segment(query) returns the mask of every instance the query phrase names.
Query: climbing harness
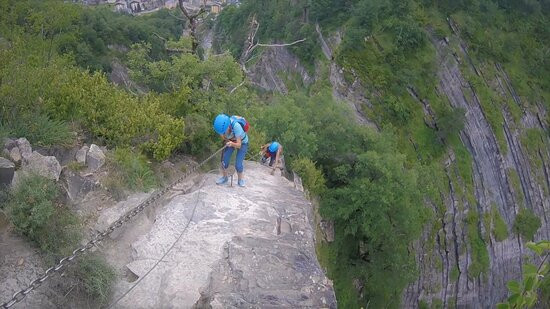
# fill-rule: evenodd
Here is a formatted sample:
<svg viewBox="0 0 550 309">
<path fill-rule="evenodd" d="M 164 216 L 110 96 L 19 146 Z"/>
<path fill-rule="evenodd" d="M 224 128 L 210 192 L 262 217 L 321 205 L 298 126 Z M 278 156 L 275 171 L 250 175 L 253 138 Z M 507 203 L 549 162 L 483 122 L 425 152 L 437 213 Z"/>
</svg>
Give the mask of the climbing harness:
<svg viewBox="0 0 550 309">
<path fill-rule="evenodd" d="M 117 229 L 151 205 L 170 190 L 187 178 L 205 164 L 226 148 L 226 146 L 224 146 L 204 160 L 189 170 L 183 175 L 171 184 L 162 189 L 157 191 L 157 192 L 114 222 L 105 230 L 99 233 L 84 245 L 74 250 L 71 255 L 63 258 L 54 266 L 47 269 L 43 275 L 33 281 L 25 288 L 13 294 L 12 298 L 0 306 L 0 308 L 5 309 L 12 307 L 15 304 L 22 301 L 29 293 L 43 284 L 43 282 L 69 264 L 75 259 L 91 249 Z"/>
</svg>

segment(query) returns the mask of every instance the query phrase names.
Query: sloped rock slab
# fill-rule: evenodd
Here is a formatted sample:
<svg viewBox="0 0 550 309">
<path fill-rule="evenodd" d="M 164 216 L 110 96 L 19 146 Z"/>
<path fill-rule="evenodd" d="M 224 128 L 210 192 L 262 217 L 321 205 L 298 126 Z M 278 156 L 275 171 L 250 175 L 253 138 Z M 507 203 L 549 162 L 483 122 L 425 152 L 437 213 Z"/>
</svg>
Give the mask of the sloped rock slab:
<svg viewBox="0 0 550 309">
<path fill-rule="evenodd" d="M 44 273 L 45 269 L 43 262 L 38 252 L 34 249 L 21 237 L 16 234 L 11 226 L 7 223 L 7 219 L 0 212 L 0 303 L 10 300 L 14 293 L 26 288 L 30 282 Z M 40 288 L 30 293 L 19 303 L 11 307 L 16 309 L 21 308 L 58 308 L 52 301 L 54 294 L 51 288 L 51 280 L 47 280 Z"/>
<path fill-rule="evenodd" d="M 132 244 L 134 261 L 127 265 L 128 269 L 141 278 L 167 253 L 162 260 L 129 294 L 116 304 L 115 308 L 189 308 L 193 307 L 236 308 L 305 308 L 336 308 L 336 303 L 332 284 L 324 275 L 316 259 L 314 247 L 314 234 L 310 204 L 292 183 L 283 178 L 269 175 L 269 169 L 258 164 L 246 162 L 247 188 L 214 185 L 217 175 L 207 175 L 203 188 L 192 193 L 174 197 L 157 217 L 152 229 Z M 118 298 L 134 284 L 120 280 L 115 290 L 114 300 Z"/>
</svg>

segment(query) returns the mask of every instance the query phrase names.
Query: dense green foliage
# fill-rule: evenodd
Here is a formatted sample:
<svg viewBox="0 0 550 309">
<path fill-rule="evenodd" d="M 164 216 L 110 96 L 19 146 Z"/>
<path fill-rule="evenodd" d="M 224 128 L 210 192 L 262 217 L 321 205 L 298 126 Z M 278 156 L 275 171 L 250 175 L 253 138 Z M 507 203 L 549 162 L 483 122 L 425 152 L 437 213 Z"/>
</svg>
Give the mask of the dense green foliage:
<svg viewBox="0 0 550 309">
<path fill-rule="evenodd" d="M 287 1 L 244 1 L 240 7 L 231 6 L 224 10 L 218 19 L 216 26 L 220 35 L 219 39 L 214 42 L 216 49 L 223 50 L 229 50 L 235 58 L 239 59 L 244 45 L 243 44 L 246 40 L 253 14 L 260 24 L 256 38 L 260 43 L 291 42 L 300 39 L 306 38 L 306 41 L 290 48 L 308 67 L 312 68 L 316 56 L 320 56 L 320 50 L 316 42 L 316 35 L 314 26 L 312 24 L 303 22 L 306 17 L 303 11 L 304 1 L 296 1 L 295 5 Z"/>
<path fill-rule="evenodd" d="M 0 119 L 5 131 L 22 136 L 27 136 L 38 144 L 49 145 L 54 144 L 70 144 L 72 137 L 67 131 L 64 121 L 77 121 L 95 136 L 112 145 L 140 145 L 142 149 L 157 158 L 166 158 L 183 142 L 184 130 L 183 120 L 168 114 L 162 107 L 161 98 L 153 96 L 136 97 L 111 85 L 102 73 L 91 74 L 76 67 L 77 61 L 71 55 L 58 50 L 66 43 L 65 37 L 80 34 L 78 26 L 89 15 L 103 12 L 89 11 L 75 5 L 63 4 L 59 1 L 49 1 L 47 5 L 39 1 L 13 1 L 3 0 L 0 4 L 1 9 L 0 36 L 6 42 L 0 46 L 0 58 L 5 59 L 0 64 L 0 76 L 3 82 L 0 86 L 1 101 Z"/>
<path fill-rule="evenodd" d="M 550 242 L 545 240 L 535 243 L 531 242 L 527 243 L 527 247 L 533 251 L 540 259 L 537 265 L 529 263 L 523 265 L 523 280 L 520 282 L 513 280 L 508 282 L 509 296 L 506 303 L 501 303 L 497 305 L 497 309 L 528 308 L 532 308 L 537 302 L 538 294 L 538 290 L 541 289 L 543 294 L 547 291 L 547 276 L 550 271 L 550 265 L 547 260 L 550 254 Z M 541 300 L 542 304 L 547 303 L 547 299 L 548 293 L 545 299 L 544 295 Z"/>
<path fill-rule="evenodd" d="M 61 194 L 60 190 L 54 182 L 39 176 L 30 175 L 30 176 L 22 178 L 15 189 L 10 191 L 6 208 L 10 220 L 15 226 L 17 231 L 26 236 L 32 241 L 50 258 L 55 258 L 68 253 L 77 245 L 81 237 L 79 230 L 79 221 L 60 201 Z"/>
<path fill-rule="evenodd" d="M 500 213 L 496 208 L 492 208 L 492 222 L 493 226 L 492 229 L 492 233 L 496 241 L 499 242 L 504 240 L 508 238 L 509 234 L 507 225 L 500 215 Z"/>
<path fill-rule="evenodd" d="M 321 84 L 312 86 L 312 93 L 294 92 L 284 96 L 276 96 L 272 104 L 264 108 L 258 120 L 259 129 L 269 134 L 284 145 L 286 162 L 303 177 L 304 184 L 309 191 L 321 196 L 321 213 L 325 218 L 335 220 L 338 243 L 333 247 L 321 247 L 319 257 L 328 264 L 336 265 L 337 269 L 328 270 L 336 277 L 342 278 L 345 282 L 336 281 L 340 306 L 356 306 L 358 300 L 356 293 L 347 289 L 352 288 L 351 276 L 365 283 L 365 297 L 374 306 L 386 304 L 398 306 L 400 290 L 415 276 L 416 268 L 413 257 L 408 251 L 409 242 L 419 236 L 423 224 L 429 216 L 429 211 L 423 207 L 421 197 L 424 190 L 421 185 L 430 181 L 418 181 L 419 167 L 407 165 L 405 155 L 399 153 L 396 135 L 390 127 L 379 133 L 349 122 L 349 108 L 334 103 L 328 89 Z M 317 163 L 324 173 L 320 173 L 313 162 Z"/>
<path fill-rule="evenodd" d="M 303 180 L 303 184 L 310 192 L 316 196 L 320 195 L 326 190 L 325 183 L 325 179 L 323 174 L 321 170 L 316 167 L 314 162 L 309 159 L 298 159 L 293 161 L 292 170 L 296 172 Z"/>
</svg>

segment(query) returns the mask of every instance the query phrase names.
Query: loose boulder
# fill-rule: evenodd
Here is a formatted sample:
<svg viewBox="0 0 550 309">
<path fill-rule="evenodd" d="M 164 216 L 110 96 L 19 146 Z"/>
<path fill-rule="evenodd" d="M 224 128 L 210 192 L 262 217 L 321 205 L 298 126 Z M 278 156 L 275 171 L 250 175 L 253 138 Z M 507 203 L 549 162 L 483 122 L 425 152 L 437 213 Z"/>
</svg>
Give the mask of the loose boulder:
<svg viewBox="0 0 550 309">
<path fill-rule="evenodd" d="M 58 181 L 61 171 L 61 167 L 57 159 L 53 156 L 44 156 L 34 150 L 30 156 L 24 159 L 23 170 L 54 180 Z"/>
<path fill-rule="evenodd" d="M 103 152 L 97 145 L 93 144 L 92 144 L 89 149 L 87 153 L 86 159 L 87 165 L 90 170 L 95 171 L 102 167 L 104 165 L 105 161 L 105 156 Z"/>
<path fill-rule="evenodd" d="M 16 140 L 17 147 L 19 148 L 19 151 L 23 159 L 26 159 L 31 156 L 32 152 L 32 148 L 29 142 L 26 138 L 20 138 Z"/>
<path fill-rule="evenodd" d="M 0 188 L 5 186 L 9 186 L 11 183 L 14 175 L 15 167 L 14 163 L 7 159 L 2 157 L 0 157 Z"/>
<path fill-rule="evenodd" d="M 82 164 L 86 164 L 86 158 L 88 153 L 89 147 L 85 145 L 80 149 L 77 152 L 75 156 L 75 158 L 77 162 Z"/>
<path fill-rule="evenodd" d="M 4 150 L 5 148 L 8 152 L 9 151 L 13 148 L 17 146 L 17 144 L 15 140 L 9 138 L 5 138 L 4 141 Z"/>
<path fill-rule="evenodd" d="M 64 169 L 61 176 L 62 181 L 65 188 L 68 196 L 71 201 L 75 202 L 84 197 L 87 193 L 91 191 L 99 185 L 92 179 L 87 178 L 80 175 L 68 169 Z"/>
<path fill-rule="evenodd" d="M 17 164 L 20 164 L 22 159 L 22 157 L 20 151 L 18 147 L 13 147 L 9 152 L 9 156 L 11 160 Z"/>
</svg>

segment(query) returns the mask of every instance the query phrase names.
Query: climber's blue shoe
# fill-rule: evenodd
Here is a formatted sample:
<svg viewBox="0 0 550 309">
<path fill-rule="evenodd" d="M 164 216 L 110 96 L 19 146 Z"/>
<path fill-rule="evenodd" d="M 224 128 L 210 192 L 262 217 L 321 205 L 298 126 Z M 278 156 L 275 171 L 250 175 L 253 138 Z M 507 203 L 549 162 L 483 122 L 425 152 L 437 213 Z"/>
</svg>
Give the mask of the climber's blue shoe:
<svg viewBox="0 0 550 309">
<path fill-rule="evenodd" d="M 238 180 L 238 185 L 241 187 L 245 187 L 245 182 L 242 178 L 241 180 Z"/>
<path fill-rule="evenodd" d="M 221 185 L 227 183 L 228 179 L 228 177 L 224 176 L 223 176 L 219 178 L 216 182 L 217 185 Z"/>
</svg>

